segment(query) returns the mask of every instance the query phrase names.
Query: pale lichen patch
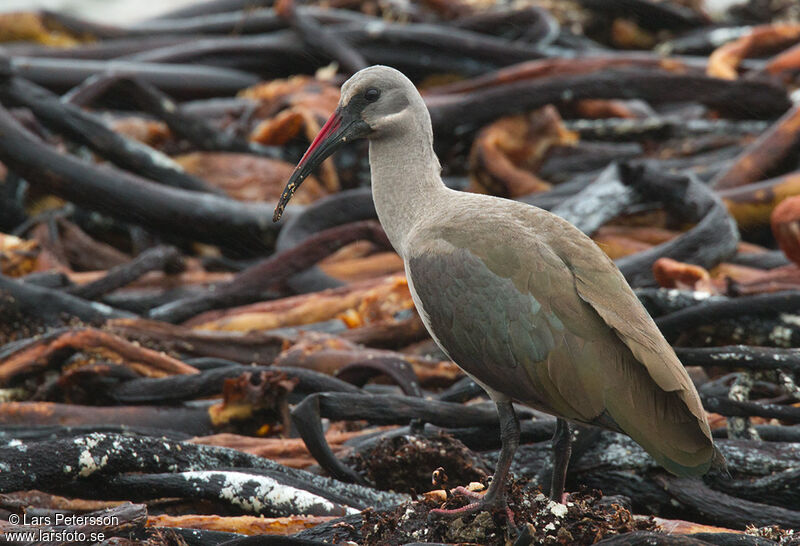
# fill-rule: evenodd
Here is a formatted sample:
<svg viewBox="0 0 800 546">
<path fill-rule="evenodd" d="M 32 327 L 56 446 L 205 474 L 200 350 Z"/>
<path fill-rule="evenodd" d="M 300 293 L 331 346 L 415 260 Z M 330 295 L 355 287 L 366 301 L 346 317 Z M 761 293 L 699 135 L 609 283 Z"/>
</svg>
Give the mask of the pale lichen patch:
<svg viewBox="0 0 800 546">
<path fill-rule="evenodd" d="M 7 443 L 7 447 L 17 448 L 19 451 L 23 452 L 27 451 L 28 447 L 27 445 L 22 442 L 18 439 L 12 439 Z"/>
<path fill-rule="evenodd" d="M 214 479 L 221 479 L 225 481 L 220 491 L 220 496 L 232 504 L 254 513 L 260 513 L 271 507 L 296 512 L 300 514 L 334 514 L 340 511 L 338 506 L 324 498 L 306 491 L 280 483 L 272 478 L 265 476 L 255 476 L 234 472 L 205 472 L 191 471 L 182 474 L 186 479 L 192 481 L 208 481 Z M 359 511 L 349 507 L 345 507 L 346 513 L 358 513 Z"/>
<path fill-rule="evenodd" d="M 554 502 L 555 501 L 550 501 L 548 507 L 551 513 L 555 515 L 557 518 L 561 518 L 566 517 L 568 512 L 568 508 L 566 505 Z"/>
<path fill-rule="evenodd" d="M 775 343 L 775 345 L 783 347 L 787 347 L 791 345 L 793 330 L 790 328 L 784 326 L 776 325 L 770 332 L 768 336 L 771 341 Z"/>
<path fill-rule="evenodd" d="M 781 313 L 779 316 L 780 320 L 788 324 L 791 324 L 795 326 L 800 326 L 800 315 L 791 314 L 787 313 Z"/>
<path fill-rule="evenodd" d="M 104 454 L 100 460 L 96 462 L 88 448 L 80 453 L 78 462 L 80 467 L 79 476 L 84 477 L 90 476 L 90 475 L 99 470 L 107 464 L 108 460 L 108 455 Z"/>
<path fill-rule="evenodd" d="M 78 457 L 78 464 L 80 468 L 78 475 L 82 477 L 87 477 L 103 467 L 108 463 L 108 453 L 97 459 L 92 455 L 91 450 L 98 446 L 99 442 L 103 435 L 97 434 L 92 434 L 84 437 L 76 438 L 73 442 L 77 445 L 85 447 Z"/>
</svg>

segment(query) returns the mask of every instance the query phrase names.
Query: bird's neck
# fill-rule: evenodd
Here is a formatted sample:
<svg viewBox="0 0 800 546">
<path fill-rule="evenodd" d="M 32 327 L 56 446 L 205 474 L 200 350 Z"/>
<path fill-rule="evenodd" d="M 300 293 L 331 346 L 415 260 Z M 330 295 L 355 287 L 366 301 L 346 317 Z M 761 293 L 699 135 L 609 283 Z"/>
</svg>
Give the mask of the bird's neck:
<svg viewBox="0 0 800 546">
<path fill-rule="evenodd" d="M 407 236 L 417 223 L 436 209 L 438 203 L 446 189 L 440 177 L 440 164 L 433 150 L 431 129 L 422 124 L 404 131 L 398 131 L 392 135 L 370 140 L 369 154 L 371 170 L 373 198 L 379 219 L 390 241 L 398 253 L 403 257 Z"/>
</svg>

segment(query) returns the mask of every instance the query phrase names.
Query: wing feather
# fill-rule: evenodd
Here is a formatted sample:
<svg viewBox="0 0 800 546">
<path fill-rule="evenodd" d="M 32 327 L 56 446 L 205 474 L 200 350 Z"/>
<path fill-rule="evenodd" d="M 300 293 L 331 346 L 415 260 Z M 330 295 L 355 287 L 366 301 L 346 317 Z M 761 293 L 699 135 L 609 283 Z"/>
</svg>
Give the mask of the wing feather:
<svg viewBox="0 0 800 546">
<path fill-rule="evenodd" d="M 663 391 L 676 393 L 698 421 L 704 434 L 710 439 L 711 433 L 707 423 L 705 413 L 694 385 L 672 348 L 663 336 L 628 284 L 624 277 L 605 253 L 589 252 L 586 245 L 594 242 L 587 240 L 561 240 L 554 247 L 572 272 L 577 292 L 582 300 L 589 304 L 632 352 L 636 361 L 644 365 L 649 375 Z"/>
<path fill-rule="evenodd" d="M 580 422 L 595 424 L 628 433 L 668 469 L 681 475 L 705 473 L 715 450 L 702 406 L 689 376 L 617 268 L 591 240 L 562 220 L 538 210 L 536 233 L 523 222 L 515 222 L 499 215 L 492 225 L 474 221 L 476 215 L 463 215 L 418 236 L 406 257 L 406 269 L 415 302 L 429 330 L 448 355 L 470 375 L 487 387 L 545 411 Z M 523 216 L 529 224 L 532 207 L 523 207 Z"/>
</svg>

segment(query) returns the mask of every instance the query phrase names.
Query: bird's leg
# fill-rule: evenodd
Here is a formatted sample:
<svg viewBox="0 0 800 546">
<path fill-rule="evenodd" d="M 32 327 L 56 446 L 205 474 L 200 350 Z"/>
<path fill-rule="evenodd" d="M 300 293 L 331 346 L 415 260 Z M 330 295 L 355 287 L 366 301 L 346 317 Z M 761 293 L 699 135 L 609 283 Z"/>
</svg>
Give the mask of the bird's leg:
<svg viewBox="0 0 800 546">
<path fill-rule="evenodd" d="M 558 418 L 556 422 L 555 432 L 552 440 L 553 446 L 553 466 L 550 499 L 559 503 L 564 503 L 564 489 L 568 465 L 571 453 L 571 435 L 572 433 L 570 425 L 565 419 Z"/>
<path fill-rule="evenodd" d="M 501 431 L 501 450 L 493 477 L 484 499 L 489 498 L 505 507 L 505 482 L 516 451 L 519 445 L 520 431 L 519 421 L 510 400 L 496 402 Z"/>
<path fill-rule="evenodd" d="M 501 429 L 501 449 L 496 468 L 488 489 L 485 494 L 469 505 L 456 509 L 435 509 L 430 511 L 430 516 L 453 517 L 483 511 L 495 509 L 504 509 L 509 521 L 513 525 L 513 517 L 507 506 L 505 498 L 505 483 L 515 453 L 519 444 L 520 430 L 519 422 L 509 398 L 502 400 L 495 400 Z"/>
</svg>

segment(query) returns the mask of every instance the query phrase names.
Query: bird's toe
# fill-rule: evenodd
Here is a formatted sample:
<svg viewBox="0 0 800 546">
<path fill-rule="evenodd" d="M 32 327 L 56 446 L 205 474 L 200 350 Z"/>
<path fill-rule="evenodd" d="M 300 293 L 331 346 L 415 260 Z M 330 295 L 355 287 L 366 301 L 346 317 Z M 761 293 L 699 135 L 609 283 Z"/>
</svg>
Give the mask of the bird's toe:
<svg viewBox="0 0 800 546">
<path fill-rule="evenodd" d="M 431 521 L 439 518 L 446 519 L 454 519 L 466 515 L 474 514 L 485 511 L 492 512 L 502 512 L 506 517 L 511 527 L 514 527 L 514 516 L 506 501 L 504 496 L 498 495 L 480 495 L 460 486 L 452 490 L 454 495 L 462 495 L 474 500 L 465 506 L 453 509 L 438 508 L 430 510 L 428 517 Z"/>
</svg>

